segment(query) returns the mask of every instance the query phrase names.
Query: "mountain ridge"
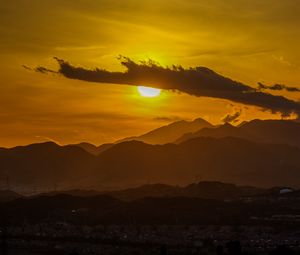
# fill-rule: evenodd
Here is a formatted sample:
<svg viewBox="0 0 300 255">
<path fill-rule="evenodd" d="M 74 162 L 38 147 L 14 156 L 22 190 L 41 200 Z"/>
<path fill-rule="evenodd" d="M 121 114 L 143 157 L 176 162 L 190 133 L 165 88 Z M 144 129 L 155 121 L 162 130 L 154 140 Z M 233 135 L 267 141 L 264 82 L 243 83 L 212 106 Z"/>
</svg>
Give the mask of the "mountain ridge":
<svg viewBox="0 0 300 255">
<path fill-rule="evenodd" d="M 178 138 L 185 133 L 195 131 L 205 127 L 213 127 L 213 125 L 201 118 L 197 118 L 192 121 L 188 121 L 182 120 L 171 123 L 165 126 L 160 127 L 150 131 L 146 133 L 139 136 L 130 137 L 126 138 L 116 141 L 116 143 L 133 140 L 142 141 L 146 143 L 153 144 L 164 144 L 173 142 L 176 138 Z"/>
<path fill-rule="evenodd" d="M 216 181 L 263 187 L 268 186 L 300 186 L 300 148 L 289 144 L 280 144 L 281 140 L 272 139 L 272 144 L 249 137 L 238 137 L 232 130 L 236 131 L 243 127 L 252 130 L 252 125 L 259 126 L 258 130 L 273 128 L 274 124 L 280 127 L 274 132 L 262 133 L 263 137 L 270 138 L 282 130 L 288 125 L 292 127 L 295 132 L 291 132 L 285 137 L 292 138 L 297 135 L 298 123 L 282 121 L 257 121 L 250 123 L 246 123 L 239 127 L 235 127 L 227 124 L 219 127 L 201 129 L 202 134 L 206 132 L 206 136 L 195 137 L 176 144 L 169 143 L 161 145 L 153 145 L 140 141 L 127 141 L 111 146 L 98 155 L 94 155 L 75 145 L 69 145 L 63 146 L 50 142 L 0 149 L 0 179 L 4 185 L 4 180 L 9 179 L 12 184 L 33 189 L 38 186 L 48 189 L 63 188 L 74 189 L 83 188 L 88 189 L 113 190 L 139 186 L 144 183 L 163 183 L 173 185 L 184 185 L 199 180 Z M 219 138 L 207 133 L 221 130 Z M 224 134 L 223 130 L 229 130 Z M 253 134 L 257 133 L 256 128 Z"/>
<path fill-rule="evenodd" d="M 227 123 L 223 125 L 210 128 L 204 128 L 197 131 L 193 133 L 189 133 L 185 134 L 173 142 L 177 144 L 190 139 L 198 137 L 209 137 L 220 138 L 228 136 L 232 136 L 241 138 L 251 140 L 255 142 L 267 143 L 288 144 L 300 147 L 300 123 L 296 121 L 290 120 L 260 120 L 256 119 L 237 126 L 233 126 Z"/>
</svg>

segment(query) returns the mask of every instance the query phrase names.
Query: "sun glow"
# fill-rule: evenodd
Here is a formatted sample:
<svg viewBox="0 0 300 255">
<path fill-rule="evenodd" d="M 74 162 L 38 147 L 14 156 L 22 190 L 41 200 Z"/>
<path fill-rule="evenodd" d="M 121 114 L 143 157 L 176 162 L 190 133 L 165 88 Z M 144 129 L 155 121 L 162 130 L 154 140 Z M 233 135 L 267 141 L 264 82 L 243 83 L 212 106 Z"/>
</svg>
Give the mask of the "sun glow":
<svg viewBox="0 0 300 255">
<path fill-rule="evenodd" d="M 160 89 L 150 87 L 142 86 L 138 86 L 137 88 L 140 95 L 144 97 L 156 97 L 160 95 L 161 91 Z"/>
</svg>

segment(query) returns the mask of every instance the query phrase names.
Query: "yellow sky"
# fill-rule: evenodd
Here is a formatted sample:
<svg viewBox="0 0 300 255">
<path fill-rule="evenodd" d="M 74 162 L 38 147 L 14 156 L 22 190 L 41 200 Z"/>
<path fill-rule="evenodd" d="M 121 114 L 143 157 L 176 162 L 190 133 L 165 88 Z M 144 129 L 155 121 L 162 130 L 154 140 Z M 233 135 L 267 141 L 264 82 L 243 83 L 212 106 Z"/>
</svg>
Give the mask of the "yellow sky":
<svg viewBox="0 0 300 255">
<path fill-rule="evenodd" d="M 106 68 L 110 70 L 123 70 L 116 57 L 121 54 L 136 60 L 151 58 L 165 65 L 179 64 L 185 67 L 205 66 L 223 75 L 255 87 L 259 81 L 271 85 L 277 83 L 300 88 L 299 78 L 300 58 L 300 2 L 296 0 L 212 0 L 208 1 L 196 0 L 175 0 L 171 1 L 155 0 L 34 0 L 0 0 L 0 45 L 1 67 L 0 94 L 0 146 L 12 146 L 48 140 L 53 140 L 62 144 L 88 141 L 97 144 L 113 141 L 122 137 L 136 135 L 179 119 L 190 119 L 202 117 L 215 124 L 220 122 L 226 114 L 242 109 L 241 121 L 256 118 L 279 118 L 279 114 L 275 115 L 252 106 L 245 106 L 219 99 L 203 98 L 172 92 L 163 92 L 159 98 L 143 98 L 138 95 L 135 87 L 82 82 L 51 75 L 43 75 L 26 70 L 21 66 L 46 66 L 57 70 L 53 55 L 75 64 L 89 68 L 93 67 Z M 276 92 L 294 100 L 299 100 L 300 93 Z"/>
</svg>

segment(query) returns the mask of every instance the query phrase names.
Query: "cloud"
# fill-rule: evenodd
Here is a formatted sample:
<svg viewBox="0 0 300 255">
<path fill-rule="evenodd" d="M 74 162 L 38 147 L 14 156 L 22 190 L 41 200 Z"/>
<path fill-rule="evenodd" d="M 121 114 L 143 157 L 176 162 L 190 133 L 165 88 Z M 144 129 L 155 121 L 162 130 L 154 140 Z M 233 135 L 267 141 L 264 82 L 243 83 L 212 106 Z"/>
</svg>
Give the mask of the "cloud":
<svg viewBox="0 0 300 255">
<path fill-rule="evenodd" d="M 259 107 L 265 110 L 269 110 L 274 113 L 281 113 L 282 117 L 288 117 L 294 113 L 300 116 L 300 103 L 286 98 L 282 96 L 278 96 L 263 92 L 252 87 L 223 76 L 206 67 L 184 68 L 181 66 L 163 67 L 151 60 L 145 61 L 135 62 L 129 58 L 121 56 L 119 58 L 121 63 L 127 70 L 124 72 L 113 72 L 98 68 L 94 69 L 86 69 L 82 67 L 77 67 L 72 65 L 63 59 L 55 58 L 58 61 L 59 67 L 58 73 L 68 78 L 97 83 L 123 84 L 135 86 L 142 84 L 148 86 L 163 89 L 183 92 L 193 96 L 226 99 L 235 102 Z"/>
<path fill-rule="evenodd" d="M 44 74 L 52 73 L 53 74 L 57 74 L 58 72 L 41 66 L 35 67 L 37 68 L 32 68 L 25 65 L 22 65 L 23 68 L 29 71 L 33 71 Z"/>
<path fill-rule="evenodd" d="M 241 114 L 241 110 L 239 111 L 238 111 L 232 114 L 228 114 L 221 120 L 225 123 L 234 123 L 239 121 L 239 119 L 237 118 L 239 118 Z"/>
<path fill-rule="evenodd" d="M 177 116 L 158 116 L 152 119 L 155 120 L 165 122 L 172 122 L 181 120 L 181 118 Z"/>
<path fill-rule="evenodd" d="M 280 91 L 285 90 L 289 92 L 300 92 L 300 89 L 295 87 L 292 87 L 281 84 L 276 84 L 269 86 L 259 82 L 258 84 L 258 88 L 261 89 L 275 90 Z"/>
</svg>

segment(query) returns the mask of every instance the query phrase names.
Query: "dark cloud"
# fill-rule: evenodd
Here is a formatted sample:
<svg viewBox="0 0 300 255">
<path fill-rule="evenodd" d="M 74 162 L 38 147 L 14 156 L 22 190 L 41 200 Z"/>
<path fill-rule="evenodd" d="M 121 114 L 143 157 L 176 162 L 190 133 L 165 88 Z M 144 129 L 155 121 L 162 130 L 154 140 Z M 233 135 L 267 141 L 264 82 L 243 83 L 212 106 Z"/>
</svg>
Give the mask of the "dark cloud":
<svg viewBox="0 0 300 255">
<path fill-rule="evenodd" d="M 186 69 L 180 66 L 163 67 L 151 60 L 145 61 L 135 62 L 128 58 L 120 56 L 120 62 L 127 70 L 124 72 L 113 72 L 97 68 L 92 70 L 74 66 L 62 59 L 55 58 L 58 62 L 60 67 L 58 72 L 67 78 L 100 83 L 123 84 L 137 86 L 141 84 L 148 86 L 169 90 L 173 90 L 182 92 L 199 97 L 210 97 L 230 100 L 239 103 L 256 106 L 269 110 L 275 113 L 278 112 L 284 117 L 289 117 L 293 112 L 300 116 L 300 103 L 294 101 L 281 96 L 277 96 L 269 94 L 223 76 L 205 67 L 198 67 Z"/>
<path fill-rule="evenodd" d="M 278 91 L 285 90 L 289 92 L 300 92 L 300 89 L 295 87 L 292 87 L 281 84 L 277 84 L 271 85 L 269 86 L 259 82 L 258 84 L 258 88 L 261 89 L 276 90 Z"/>
<path fill-rule="evenodd" d="M 37 68 L 32 68 L 25 65 L 23 65 L 21 66 L 27 70 L 32 71 L 33 71 L 44 74 L 50 73 L 55 74 L 59 73 L 58 72 L 41 66 L 35 67 Z"/>
<path fill-rule="evenodd" d="M 234 123 L 239 121 L 239 118 L 241 114 L 241 110 L 239 111 L 238 111 L 232 114 L 228 114 L 221 120 L 225 123 Z"/>
<path fill-rule="evenodd" d="M 25 65 L 22 65 L 23 68 L 27 70 L 32 71 L 32 68 L 29 67 Z"/>
<path fill-rule="evenodd" d="M 47 73 L 59 73 L 56 71 L 54 71 L 50 69 L 40 66 L 38 68 L 37 66 L 34 70 L 34 71 L 39 72 L 44 74 Z"/>
</svg>

